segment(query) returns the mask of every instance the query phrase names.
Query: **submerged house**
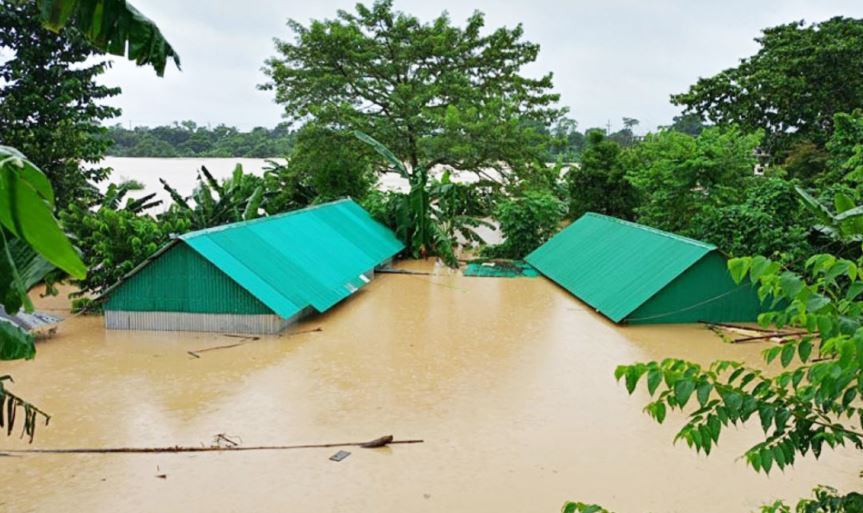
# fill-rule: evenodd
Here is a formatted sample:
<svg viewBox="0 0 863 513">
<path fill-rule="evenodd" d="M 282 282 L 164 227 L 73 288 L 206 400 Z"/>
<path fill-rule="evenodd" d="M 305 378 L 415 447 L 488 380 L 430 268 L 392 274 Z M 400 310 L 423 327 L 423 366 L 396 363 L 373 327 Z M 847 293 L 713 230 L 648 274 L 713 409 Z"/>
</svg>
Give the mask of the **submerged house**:
<svg viewBox="0 0 863 513">
<path fill-rule="evenodd" d="M 373 278 L 375 268 L 389 261 L 404 247 L 390 230 L 377 222 L 354 201 L 347 199 L 282 214 L 188 233 L 173 240 L 146 260 L 103 294 L 106 328 L 113 329 L 229 332 L 248 333 L 277 333 L 306 314 L 326 311 L 361 288 Z"/>
<path fill-rule="evenodd" d="M 727 269 L 726 259 L 713 245 L 634 223 L 594 213 L 587 213 L 526 257 L 527 261 L 546 276 L 615 323 L 672 323 L 753 321 L 762 310 L 755 290 L 747 281 L 739 285 L 733 282 Z"/>
</svg>

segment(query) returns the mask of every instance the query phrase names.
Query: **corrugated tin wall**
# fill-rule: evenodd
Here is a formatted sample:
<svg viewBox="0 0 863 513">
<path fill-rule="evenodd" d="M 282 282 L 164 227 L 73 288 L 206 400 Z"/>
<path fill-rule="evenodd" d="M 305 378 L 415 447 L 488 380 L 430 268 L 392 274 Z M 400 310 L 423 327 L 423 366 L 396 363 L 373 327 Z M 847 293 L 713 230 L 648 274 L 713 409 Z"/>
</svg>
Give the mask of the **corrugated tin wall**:
<svg viewBox="0 0 863 513">
<path fill-rule="evenodd" d="M 185 244 L 181 242 L 167 251 L 130 278 L 110 295 L 104 309 L 108 311 L 126 311 L 149 312 L 162 311 L 194 313 L 211 313 L 257 315 L 268 315 L 274 313 L 216 267 Z"/>
<path fill-rule="evenodd" d="M 236 314 L 219 314 L 164 312 L 147 312 L 121 311 L 105 311 L 105 321 L 107 329 L 134 330 L 214 332 L 253 334 L 276 334 L 297 320 L 301 315 L 286 320 L 274 314 L 260 315 Z"/>
<path fill-rule="evenodd" d="M 748 282 L 738 285 L 733 282 L 728 271 L 725 258 L 715 251 L 706 255 L 656 294 L 640 307 L 625 318 L 624 322 L 634 324 L 669 323 L 689 323 L 701 321 L 724 322 L 754 321 L 763 309 L 754 290 Z"/>
</svg>

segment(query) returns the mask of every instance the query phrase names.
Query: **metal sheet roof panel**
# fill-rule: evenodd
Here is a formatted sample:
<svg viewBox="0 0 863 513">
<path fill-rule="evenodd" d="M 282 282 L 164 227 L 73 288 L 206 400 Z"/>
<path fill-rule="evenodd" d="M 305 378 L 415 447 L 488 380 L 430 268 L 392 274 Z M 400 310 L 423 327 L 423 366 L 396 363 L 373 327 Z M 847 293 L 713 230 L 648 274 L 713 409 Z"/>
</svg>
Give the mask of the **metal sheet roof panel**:
<svg viewBox="0 0 863 513">
<path fill-rule="evenodd" d="M 594 213 L 587 213 L 526 257 L 527 261 L 545 275 L 615 322 L 622 320 L 708 253 L 717 250 L 713 245 L 637 224 Z"/>
<path fill-rule="evenodd" d="M 182 240 L 233 279 L 241 286 L 282 317 L 288 317 L 309 305 L 323 313 L 366 283 L 358 277 L 401 251 L 404 246 L 390 230 L 373 220 L 369 214 L 349 198 L 279 215 L 192 232 L 181 236 Z"/>
</svg>

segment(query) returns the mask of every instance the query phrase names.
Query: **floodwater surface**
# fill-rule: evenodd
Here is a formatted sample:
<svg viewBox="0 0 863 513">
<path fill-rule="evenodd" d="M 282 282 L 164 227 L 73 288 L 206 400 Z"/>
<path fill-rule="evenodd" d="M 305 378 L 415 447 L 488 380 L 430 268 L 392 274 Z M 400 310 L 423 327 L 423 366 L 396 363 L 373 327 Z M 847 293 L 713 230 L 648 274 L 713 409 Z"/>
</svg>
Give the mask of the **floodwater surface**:
<svg viewBox="0 0 863 513">
<path fill-rule="evenodd" d="M 331 311 L 303 322 L 287 333 L 193 356 L 186 352 L 240 341 L 220 334 L 104 331 L 101 317 L 77 317 L 64 320 L 56 337 L 40 344 L 34 361 L 5 363 L 2 372 L 15 376 L 14 390 L 53 415 L 49 427 L 39 426 L 33 448 L 209 445 L 220 432 L 246 446 L 363 441 L 391 433 L 398 439 L 424 439 L 424 443 L 375 449 L 347 448 L 352 454 L 340 463 L 328 459 L 337 449 L 181 454 L 35 455 L 0 458 L 0 511 L 22 512 L 404 512 L 557 512 L 567 498 L 601 503 L 617 513 L 672 512 L 750 512 L 768 499 L 804 497 L 819 482 L 847 490 L 859 487 L 860 455 L 850 450 L 825 453 L 819 462 L 805 457 L 794 468 L 766 476 L 752 472 L 739 457 L 759 437 L 755 429 L 728 429 L 709 458 L 671 441 L 682 419 L 673 415 L 660 427 L 641 411 L 648 398 L 642 387 L 631 398 L 612 376 L 616 364 L 675 356 L 706 363 L 718 358 L 759 362 L 764 343 L 729 345 L 701 326 L 616 327 L 546 279 L 469 278 L 439 270 L 437 276 L 383 275 Z M 0 448 L 28 448 L 26 441 L 2 437 Z M 413 261 L 401 266 L 429 270 L 432 265 Z M 63 307 L 57 298 L 42 303 L 43 308 Z"/>
</svg>

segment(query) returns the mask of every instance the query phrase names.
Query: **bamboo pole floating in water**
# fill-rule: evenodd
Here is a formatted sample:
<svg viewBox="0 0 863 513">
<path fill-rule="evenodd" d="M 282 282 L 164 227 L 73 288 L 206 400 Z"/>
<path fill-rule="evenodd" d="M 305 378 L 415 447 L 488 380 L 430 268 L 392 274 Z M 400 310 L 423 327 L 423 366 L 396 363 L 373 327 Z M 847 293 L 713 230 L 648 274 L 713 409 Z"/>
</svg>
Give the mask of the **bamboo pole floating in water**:
<svg viewBox="0 0 863 513">
<path fill-rule="evenodd" d="M 221 447 L 217 446 L 199 447 L 188 446 L 156 447 L 149 448 L 145 447 L 86 448 L 48 449 L 18 449 L 0 450 L 0 454 L 110 454 L 121 453 L 125 454 L 150 453 L 175 453 L 216 452 L 251 451 L 305 449 L 343 447 L 356 446 L 366 448 L 375 448 L 398 444 L 409 444 L 424 443 L 422 439 L 395 440 L 390 435 L 370 441 L 364 442 L 353 442 L 318 444 L 293 445 Z"/>
</svg>

